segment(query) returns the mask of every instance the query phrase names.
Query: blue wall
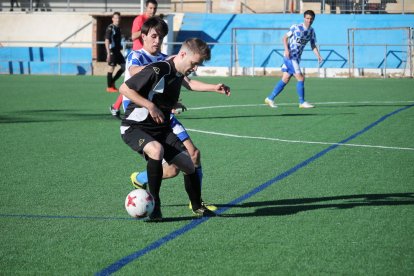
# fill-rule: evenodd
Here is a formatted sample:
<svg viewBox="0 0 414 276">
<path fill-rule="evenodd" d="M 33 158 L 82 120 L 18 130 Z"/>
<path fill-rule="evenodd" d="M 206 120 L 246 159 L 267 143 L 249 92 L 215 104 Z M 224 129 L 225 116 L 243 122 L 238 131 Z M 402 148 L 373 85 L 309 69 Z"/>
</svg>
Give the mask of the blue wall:
<svg viewBox="0 0 414 276">
<path fill-rule="evenodd" d="M 236 14 L 185 14 L 182 25 L 176 40 L 180 42 L 189 37 L 199 37 L 210 43 L 231 43 L 232 28 L 289 28 L 292 24 L 303 22 L 303 14 Z M 318 44 L 347 44 L 348 28 L 354 28 L 409 27 L 414 28 L 414 15 L 378 15 L 324 14 L 317 15 L 313 25 L 317 35 Z M 264 30 L 260 31 L 239 30 L 236 37 L 238 43 L 269 43 L 273 45 L 261 46 L 257 45 L 254 49 L 254 67 L 279 67 L 282 63 L 283 48 L 281 40 L 285 30 L 275 31 Z M 407 44 L 407 38 L 403 31 L 373 31 L 355 33 L 355 44 Z M 373 46 L 355 48 L 355 59 L 357 67 L 372 68 L 380 68 L 383 64 L 385 51 L 385 47 Z M 348 67 L 348 48 L 344 46 L 329 46 L 321 47 L 321 54 L 326 60 L 321 67 L 332 67 L 341 68 Z M 206 66 L 229 66 L 232 49 L 230 45 L 214 45 L 212 49 L 212 61 L 206 62 Z M 400 68 L 406 65 L 401 61 L 406 60 L 407 47 L 395 46 L 387 48 L 387 68 Z M 252 67 L 252 46 L 237 46 L 240 67 Z M 301 66 L 306 67 L 317 67 L 317 61 L 308 44 L 302 58 Z"/>
<path fill-rule="evenodd" d="M 92 74 L 92 48 L 60 48 L 60 54 L 59 52 L 59 48 L 53 47 L 0 47 L 0 74 L 54 74 L 77 75 L 88 75 Z M 59 59 L 62 65 L 59 66 Z"/>
</svg>

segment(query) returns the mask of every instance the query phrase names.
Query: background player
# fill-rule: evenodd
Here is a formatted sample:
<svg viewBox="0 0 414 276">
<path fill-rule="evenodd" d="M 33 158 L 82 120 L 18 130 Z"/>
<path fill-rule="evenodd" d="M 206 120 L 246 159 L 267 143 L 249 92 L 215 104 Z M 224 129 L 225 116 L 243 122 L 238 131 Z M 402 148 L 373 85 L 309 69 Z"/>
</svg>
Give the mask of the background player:
<svg viewBox="0 0 414 276">
<path fill-rule="evenodd" d="M 299 65 L 302 53 L 306 45 L 309 41 L 312 49 L 321 64 L 323 60 L 316 45 L 316 35 L 314 30 L 311 26 L 315 18 L 315 14 L 311 9 L 304 12 L 304 23 L 291 25 L 289 32 L 283 36 L 284 52 L 284 63 L 282 67 L 282 73 L 283 71 L 282 79 L 277 84 L 269 96 L 265 98 L 265 103 L 273 108 L 277 107 L 274 103 L 275 97 L 280 94 L 293 75 L 294 75 L 297 80 L 297 92 L 299 99 L 299 108 L 313 108 L 314 106 L 305 101 L 304 83 L 305 79 L 302 73 Z"/>
<path fill-rule="evenodd" d="M 121 31 L 119 27 L 121 16 L 119 12 L 114 12 L 112 16 L 112 23 L 107 28 L 105 34 L 105 46 L 107 54 L 106 62 L 108 62 L 107 83 L 107 92 L 118 92 L 115 86 L 116 79 L 119 79 L 125 70 L 125 60 L 121 52 L 122 48 L 121 39 L 122 41 Z M 117 64 L 119 64 L 121 67 L 117 72 L 115 76 L 113 76 L 113 73 Z"/>
<path fill-rule="evenodd" d="M 131 31 L 131 38 L 133 42 L 133 50 L 138 50 L 143 47 L 142 32 L 142 27 L 145 21 L 149 18 L 155 16 L 157 10 L 158 4 L 156 0 L 147 0 L 145 3 L 146 8 L 144 13 L 138 16 L 134 19 Z M 116 100 L 114 104 L 110 106 L 110 110 L 111 114 L 115 117 L 120 118 L 120 107 L 122 103 L 122 99 L 123 99 L 122 95 L 119 95 Z"/>
<path fill-rule="evenodd" d="M 142 35 L 144 44 L 142 49 L 136 51 L 132 51 L 127 58 L 127 69 L 125 75 L 125 81 L 135 74 L 142 70 L 147 64 L 158 61 L 165 60 L 168 56 L 160 52 L 163 39 L 168 34 L 168 26 L 160 17 L 152 17 L 145 22 L 142 28 Z M 197 174 L 200 179 L 200 183 L 202 183 L 203 173 L 200 152 L 193 142 L 182 124 L 171 113 L 171 126 L 174 132 L 183 143 L 190 155 L 195 166 Z M 216 92 L 230 96 L 230 88 L 223 84 L 210 84 L 190 79 L 185 76 L 184 81 L 185 87 L 191 90 L 198 91 Z M 138 172 L 131 174 L 131 180 L 135 188 L 144 188 L 148 181 L 147 171 L 139 173 Z M 163 165 L 163 179 L 174 177 L 180 172 L 177 167 L 164 162 Z M 123 105 L 125 111 L 130 101 L 130 100 L 124 96 Z M 211 210 L 218 209 L 214 206 L 203 202 L 204 205 Z"/>
<path fill-rule="evenodd" d="M 133 42 L 133 50 L 138 50 L 142 48 L 143 47 L 143 43 L 141 33 L 141 29 L 145 21 L 149 18 L 153 16 L 155 16 L 157 10 L 158 4 L 156 0 L 146 0 L 145 5 L 145 12 L 134 19 L 131 31 L 131 38 Z"/>
</svg>

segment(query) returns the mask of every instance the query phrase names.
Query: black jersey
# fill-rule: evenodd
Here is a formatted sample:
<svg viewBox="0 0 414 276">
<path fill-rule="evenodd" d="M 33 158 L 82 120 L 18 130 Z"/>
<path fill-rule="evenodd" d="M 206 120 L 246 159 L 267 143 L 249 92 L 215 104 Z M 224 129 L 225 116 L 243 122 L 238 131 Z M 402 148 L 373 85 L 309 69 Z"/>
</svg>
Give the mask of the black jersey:
<svg viewBox="0 0 414 276">
<path fill-rule="evenodd" d="M 172 60 L 168 60 L 166 61 L 156 62 L 146 66 L 142 71 L 128 79 L 125 83 L 128 87 L 138 92 L 143 97 L 153 102 L 162 112 L 164 116 L 164 121 L 161 125 L 156 123 L 149 114 L 148 110 L 135 104 L 131 100 L 125 112 L 125 117 L 122 122 L 122 127 L 128 127 L 134 125 L 139 125 L 140 127 L 149 131 L 163 131 L 167 130 L 171 131 L 170 120 L 171 111 L 179 99 L 180 91 L 184 75 L 178 73 Z"/>
<path fill-rule="evenodd" d="M 110 43 L 110 50 L 121 50 L 122 48 L 121 39 L 122 41 L 121 30 L 119 27 L 120 26 L 115 26 L 114 24 L 110 24 L 107 28 L 105 34 L 105 39 L 108 39 Z"/>
</svg>

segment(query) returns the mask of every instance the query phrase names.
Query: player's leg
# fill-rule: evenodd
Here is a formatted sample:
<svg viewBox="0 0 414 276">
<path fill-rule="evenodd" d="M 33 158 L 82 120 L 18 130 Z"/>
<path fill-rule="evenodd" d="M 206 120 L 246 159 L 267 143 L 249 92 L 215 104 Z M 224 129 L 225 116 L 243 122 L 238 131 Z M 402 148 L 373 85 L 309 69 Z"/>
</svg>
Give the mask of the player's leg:
<svg viewBox="0 0 414 276">
<path fill-rule="evenodd" d="M 183 144 L 177 137 L 173 132 L 166 138 L 166 144 L 164 144 L 165 153 L 164 157 L 169 163 L 173 164 L 182 171 L 184 175 L 184 179 L 185 189 L 188 195 L 192 205 L 193 214 L 199 217 L 204 216 L 215 216 L 215 213 L 211 211 L 202 205 L 201 194 L 201 188 L 200 179 L 196 172 L 194 164 L 191 158 L 188 153 L 185 149 Z"/>
<path fill-rule="evenodd" d="M 202 188 L 203 176 L 203 171 L 201 163 L 201 155 L 199 150 L 194 144 L 190 137 L 185 128 L 177 118 L 172 113 L 170 117 L 171 122 L 171 126 L 174 133 L 184 145 L 190 156 L 194 164 L 196 173 L 199 178 L 200 182 L 200 189 Z M 217 207 L 211 204 L 207 203 L 202 200 L 203 205 L 209 209 L 209 210 L 213 211 L 217 210 Z M 190 201 L 189 208 L 192 209 L 191 203 Z"/>
<path fill-rule="evenodd" d="M 183 143 L 189 154 L 195 167 L 195 171 L 199 179 L 200 183 L 200 188 L 202 191 L 203 177 L 203 171 L 201 163 L 201 155 L 200 151 L 194 144 L 191 139 L 192 138 L 187 138 Z M 209 209 L 209 210 L 214 211 L 218 209 L 215 205 L 205 202 L 202 198 L 202 205 Z M 192 209 L 192 206 L 190 201 L 189 208 Z"/>
<path fill-rule="evenodd" d="M 299 107 L 302 108 L 313 108 L 314 106 L 305 101 L 305 90 L 304 86 L 305 78 L 301 71 L 299 63 L 297 60 L 292 60 L 292 64 L 294 72 L 294 77 L 295 77 L 297 81 L 297 85 L 296 86 L 299 102 Z"/>
<path fill-rule="evenodd" d="M 278 107 L 274 104 L 274 99 L 281 93 L 290 80 L 293 70 L 292 62 L 289 58 L 284 58 L 284 63 L 282 67 L 282 77 L 276 85 L 273 90 L 265 99 L 265 103 L 271 107 L 274 108 Z"/>
<path fill-rule="evenodd" d="M 130 177 L 132 185 L 136 188 L 143 188 L 145 189 L 148 183 L 148 174 L 146 170 L 145 171 L 132 173 Z M 162 180 L 172 178 L 178 175 L 179 171 L 179 170 L 175 165 L 171 164 L 168 164 L 164 159 L 162 165 L 163 171 Z"/>
<path fill-rule="evenodd" d="M 305 82 L 305 78 L 301 72 L 299 73 L 294 75 L 297 80 L 297 85 L 296 85 L 299 102 L 299 108 L 313 108 L 314 106 L 306 101 L 305 98 L 305 89 L 304 84 Z"/>
<path fill-rule="evenodd" d="M 123 95 L 119 94 L 114 104 L 112 104 L 109 108 L 110 111 L 112 115 L 113 116 L 120 119 L 120 107 L 122 103 L 123 97 Z"/>
<path fill-rule="evenodd" d="M 124 142 L 128 145 L 135 151 L 146 156 L 147 162 L 148 183 L 149 191 L 154 198 L 155 204 L 154 210 L 150 217 L 151 220 L 162 220 L 161 207 L 161 201 L 159 195 L 162 179 L 162 161 L 164 153 L 164 147 L 150 135 L 138 128 L 134 128 L 130 127 L 121 135 Z"/>
<path fill-rule="evenodd" d="M 113 74 L 115 66 L 114 64 L 113 66 L 109 64 L 107 72 L 107 92 L 111 92 L 110 93 L 114 92 L 118 92 L 117 90 L 113 88 Z"/>
<path fill-rule="evenodd" d="M 163 171 L 162 166 L 162 160 L 164 152 L 163 147 L 157 141 L 152 141 L 144 146 L 143 151 L 147 158 L 147 163 L 148 185 L 148 189 L 154 199 L 155 204 L 154 209 L 149 218 L 151 220 L 162 220 L 161 206 L 160 191 L 162 180 L 162 175 Z"/>
<path fill-rule="evenodd" d="M 115 84 L 117 80 L 121 77 L 125 70 L 125 60 L 123 56 L 119 51 L 116 55 L 116 63 L 120 65 L 120 68 L 117 72 L 113 78 L 113 87 L 116 88 Z M 118 110 L 120 106 L 119 104 L 118 108 Z"/>
</svg>

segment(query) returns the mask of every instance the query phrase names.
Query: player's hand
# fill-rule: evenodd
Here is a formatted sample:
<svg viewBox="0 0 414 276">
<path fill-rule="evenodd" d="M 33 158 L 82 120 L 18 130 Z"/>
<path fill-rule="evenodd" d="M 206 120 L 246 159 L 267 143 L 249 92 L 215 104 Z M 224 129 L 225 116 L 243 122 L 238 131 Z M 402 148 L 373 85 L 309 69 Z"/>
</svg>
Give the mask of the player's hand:
<svg viewBox="0 0 414 276">
<path fill-rule="evenodd" d="M 163 123 L 165 118 L 164 117 L 163 113 L 154 105 L 150 108 L 148 108 L 149 113 L 152 119 L 158 124 L 159 124 Z"/>
<path fill-rule="evenodd" d="M 323 61 L 323 59 L 320 55 L 318 58 L 319 63 L 322 63 Z"/>
<path fill-rule="evenodd" d="M 222 83 L 218 84 L 217 83 L 216 90 L 217 92 L 223 94 L 227 95 L 225 96 L 229 96 L 231 95 L 230 88 L 231 87 L 229 87 L 224 84 L 220 84 Z"/>
<path fill-rule="evenodd" d="M 179 100 L 174 106 L 173 110 L 172 108 L 172 113 L 175 114 L 179 114 L 185 111 L 187 111 L 187 110 L 186 106 L 181 103 L 181 100 Z"/>
<path fill-rule="evenodd" d="M 285 50 L 284 53 L 284 57 L 289 58 L 290 58 L 290 54 L 289 50 Z"/>
</svg>

